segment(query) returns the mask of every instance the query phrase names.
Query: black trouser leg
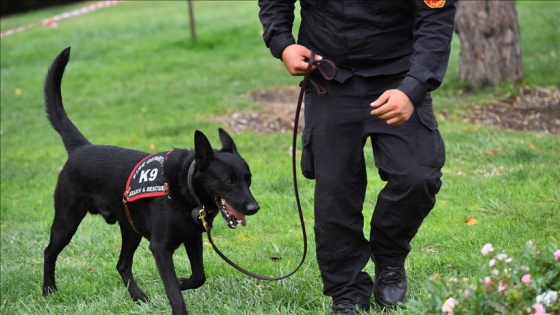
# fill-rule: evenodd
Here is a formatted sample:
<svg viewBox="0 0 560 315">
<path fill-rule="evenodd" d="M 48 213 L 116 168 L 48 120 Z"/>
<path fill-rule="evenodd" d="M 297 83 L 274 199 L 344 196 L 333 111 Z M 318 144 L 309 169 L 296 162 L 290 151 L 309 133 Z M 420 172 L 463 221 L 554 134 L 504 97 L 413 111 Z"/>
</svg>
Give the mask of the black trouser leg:
<svg viewBox="0 0 560 315">
<path fill-rule="evenodd" d="M 364 222 L 362 211 L 367 181 L 363 149 L 365 138 L 363 134 L 364 126 L 363 121 L 365 116 L 359 95 L 350 89 L 352 85 L 342 85 L 334 83 L 324 83 L 328 94 L 324 97 L 319 97 L 311 91 L 306 95 L 306 105 L 305 109 L 306 129 L 303 134 L 305 150 L 304 155 L 312 160 L 304 163 L 313 165 L 316 182 L 314 203 L 316 252 L 323 283 L 323 292 L 335 301 L 347 301 L 365 304 L 369 303 L 372 292 L 373 283 L 369 274 L 362 271 L 371 257 L 371 248 L 363 232 Z"/>
<path fill-rule="evenodd" d="M 372 281 L 369 275 L 362 271 L 371 257 L 371 248 L 363 233 L 364 221 L 362 210 L 366 183 L 365 168 L 361 150 L 337 150 L 337 143 L 344 140 L 335 136 L 313 136 L 314 141 L 320 149 L 315 150 L 321 157 L 316 159 L 315 169 L 316 173 L 315 206 L 315 233 L 317 257 L 324 285 L 324 293 L 336 299 L 355 301 L 359 300 L 368 303 L 371 295 Z M 338 163 L 334 160 L 345 154 L 345 160 L 352 159 L 353 163 Z M 321 141 L 329 144 L 320 145 Z"/>
<path fill-rule="evenodd" d="M 377 125 L 373 124 L 368 128 L 372 135 L 371 139 L 376 163 L 381 179 L 388 182 L 379 194 L 371 222 L 370 240 L 375 261 L 381 265 L 396 266 L 404 265 L 405 260 L 410 250 L 410 242 L 417 232 L 422 222 L 434 206 L 436 201 L 435 196 L 441 187 L 441 169 L 445 161 L 445 153 L 444 144 L 437 128 L 437 123 L 433 114 L 430 97 L 428 96 L 421 107 L 417 107 L 411 118 L 404 124 L 400 126 Z"/>
</svg>

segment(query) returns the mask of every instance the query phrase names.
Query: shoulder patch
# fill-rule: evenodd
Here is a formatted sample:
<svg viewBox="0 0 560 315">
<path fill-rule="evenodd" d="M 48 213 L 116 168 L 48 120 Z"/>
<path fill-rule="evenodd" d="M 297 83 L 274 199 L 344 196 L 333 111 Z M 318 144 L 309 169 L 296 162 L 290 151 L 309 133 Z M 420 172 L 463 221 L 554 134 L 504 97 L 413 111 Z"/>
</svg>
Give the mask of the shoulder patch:
<svg viewBox="0 0 560 315">
<path fill-rule="evenodd" d="M 126 186 L 124 197 L 126 201 L 131 202 L 143 198 L 157 197 L 166 195 L 169 188 L 163 173 L 163 166 L 166 158 L 170 151 L 168 152 L 153 154 L 148 156 L 138 163 L 131 173 Z"/>
<path fill-rule="evenodd" d="M 440 8 L 444 7 L 446 0 L 424 0 L 424 2 L 428 7 L 433 9 Z"/>
</svg>

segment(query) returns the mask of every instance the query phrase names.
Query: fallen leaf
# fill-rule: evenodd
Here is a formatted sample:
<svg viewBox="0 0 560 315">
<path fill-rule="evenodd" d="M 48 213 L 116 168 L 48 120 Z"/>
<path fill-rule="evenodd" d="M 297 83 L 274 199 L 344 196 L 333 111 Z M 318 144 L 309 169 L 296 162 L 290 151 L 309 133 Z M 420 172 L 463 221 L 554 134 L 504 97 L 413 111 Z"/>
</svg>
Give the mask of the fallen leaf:
<svg viewBox="0 0 560 315">
<path fill-rule="evenodd" d="M 472 218 L 468 218 L 465 220 L 465 224 L 468 225 L 475 225 L 479 222 L 476 219 Z"/>
</svg>

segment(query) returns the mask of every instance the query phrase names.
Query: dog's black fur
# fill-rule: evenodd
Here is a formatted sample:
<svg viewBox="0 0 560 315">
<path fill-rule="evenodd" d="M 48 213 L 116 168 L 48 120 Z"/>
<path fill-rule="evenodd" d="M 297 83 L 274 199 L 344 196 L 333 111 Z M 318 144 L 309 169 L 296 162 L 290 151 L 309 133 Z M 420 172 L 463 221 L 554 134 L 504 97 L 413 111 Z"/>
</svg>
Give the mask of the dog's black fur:
<svg viewBox="0 0 560 315">
<path fill-rule="evenodd" d="M 170 188 L 168 196 L 137 200 L 128 204 L 133 218 L 133 226 L 128 222 L 122 201 L 126 183 L 130 173 L 137 163 L 150 153 L 108 145 L 95 145 L 89 142 L 69 119 L 62 104 L 61 83 L 64 71 L 70 55 L 70 46 L 59 54 L 50 66 L 44 86 L 46 113 L 52 126 L 60 135 L 69 156 L 59 175 L 54 194 L 55 213 L 50 236 L 50 242 L 44 252 L 44 271 L 43 294 L 47 295 L 57 290 L 55 282 L 55 266 L 58 255 L 70 241 L 87 212 L 102 215 L 109 224 L 119 223 L 122 239 L 122 250 L 116 267 L 133 300 L 148 301 L 147 295 L 138 287 L 132 273 L 133 256 L 143 236 L 150 241 L 149 247 L 153 255 L 174 314 L 188 314 L 181 290 L 199 288 L 206 281 L 202 253 L 203 249 L 202 236 L 204 229 L 196 217 L 190 215 L 198 205 L 188 186 L 188 170 L 194 160 L 196 166 L 192 177 L 192 188 L 207 212 L 207 221 L 210 225 L 217 214 L 228 212 L 245 225 L 244 215 L 251 215 L 259 211 L 259 206 L 249 189 L 251 178 L 250 168 L 238 152 L 232 138 L 222 129 L 218 130 L 223 149 L 213 150 L 205 135 L 197 130 L 194 135 L 195 150 L 174 149 L 165 162 L 163 170 Z M 191 277 L 177 279 L 172 254 L 182 243 L 185 247 L 191 266 Z"/>
</svg>

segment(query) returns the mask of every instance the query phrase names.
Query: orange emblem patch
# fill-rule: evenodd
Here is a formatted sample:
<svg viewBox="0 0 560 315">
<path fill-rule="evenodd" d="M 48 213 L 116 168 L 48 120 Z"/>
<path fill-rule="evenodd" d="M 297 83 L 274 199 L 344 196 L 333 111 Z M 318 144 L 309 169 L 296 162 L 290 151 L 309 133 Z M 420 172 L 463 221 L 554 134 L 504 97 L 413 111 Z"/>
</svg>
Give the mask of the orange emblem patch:
<svg viewBox="0 0 560 315">
<path fill-rule="evenodd" d="M 442 8 L 445 4 L 446 0 L 424 0 L 425 3 L 428 7 L 433 8 Z"/>
</svg>

